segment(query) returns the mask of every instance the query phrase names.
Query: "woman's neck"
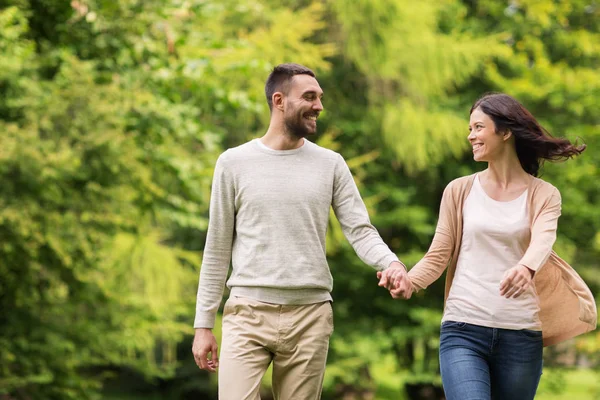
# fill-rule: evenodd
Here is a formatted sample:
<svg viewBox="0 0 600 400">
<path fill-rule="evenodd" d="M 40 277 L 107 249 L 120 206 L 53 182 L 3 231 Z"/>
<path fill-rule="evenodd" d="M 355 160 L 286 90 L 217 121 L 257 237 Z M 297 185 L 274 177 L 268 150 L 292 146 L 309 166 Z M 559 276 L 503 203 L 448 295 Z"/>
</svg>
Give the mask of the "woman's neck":
<svg viewBox="0 0 600 400">
<path fill-rule="evenodd" d="M 498 187 L 505 189 L 509 188 L 509 186 L 520 185 L 528 183 L 531 178 L 529 174 L 523 169 L 516 154 L 509 154 L 501 159 L 488 162 L 488 168 L 483 173 L 486 180 Z"/>
</svg>

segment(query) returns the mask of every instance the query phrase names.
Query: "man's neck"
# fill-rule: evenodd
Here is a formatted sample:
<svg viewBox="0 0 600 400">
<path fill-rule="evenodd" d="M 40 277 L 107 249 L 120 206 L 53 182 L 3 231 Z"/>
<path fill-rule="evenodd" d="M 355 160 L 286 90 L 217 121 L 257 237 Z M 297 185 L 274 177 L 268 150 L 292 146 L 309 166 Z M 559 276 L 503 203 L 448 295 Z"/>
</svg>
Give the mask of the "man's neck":
<svg viewBox="0 0 600 400">
<path fill-rule="evenodd" d="M 276 150 L 289 150 L 296 149 L 304 145 L 304 138 L 300 137 L 296 137 L 291 135 L 285 134 L 283 129 L 274 129 L 271 125 L 267 132 L 263 137 L 259 139 L 263 144 L 271 149 Z"/>
</svg>

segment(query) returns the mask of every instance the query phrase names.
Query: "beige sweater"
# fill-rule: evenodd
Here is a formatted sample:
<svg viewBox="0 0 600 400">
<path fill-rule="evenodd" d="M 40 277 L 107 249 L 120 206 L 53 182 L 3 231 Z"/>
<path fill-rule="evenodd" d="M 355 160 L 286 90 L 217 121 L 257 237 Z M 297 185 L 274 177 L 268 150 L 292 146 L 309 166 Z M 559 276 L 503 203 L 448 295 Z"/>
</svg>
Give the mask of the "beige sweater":
<svg viewBox="0 0 600 400">
<path fill-rule="evenodd" d="M 577 273 L 551 249 L 556 239 L 557 222 L 561 211 L 561 198 L 557 189 L 549 183 L 534 177 L 530 184 L 527 201 L 531 228 L 531 239 L 527 250 L 519 263 L 524 265 L 535 271 L 535 283 L 540 301 L 540 316 L 545 346 L 554 344 L 595 329 L 597 322 L 597 311 L 594 297 L 585 283 Z M 447 298 L 454 276 L 461 245 L 463 204 L 471 189 L 475 175 L 471 175 L 454 180 L 446 187 L 442 199 L 438 223 L 432 243 L 426 255 L 409 272 L 409 276 L 417 290 L 424 289 L 440 277 L 447 266 L 445 298 Z"/>
<path fill-rule="evenodd" d="M 218 160 L 215 169 L 211 196 L 209 225 L 203 256 L 197 295 L 195 328 L 213 328 L 222 297 L 226 280 L 232 296 L 245 297 L 268 303 L 287 305 L 309 304 L 331 300 L 333 280 L 326 258 L 326 234 L 332 208 L 344 234 L 361 260 L 379 270 L 385 269 L 398 258 L 388 247 L 372 224 L 350 170 L 341 155 L 306 140 L 300 148 L 280 151 L 261 146 L 257 139 L 222 153 Z M 227 280 L 230 263 L 232 267 L 230 276 Z"/>
</svg>

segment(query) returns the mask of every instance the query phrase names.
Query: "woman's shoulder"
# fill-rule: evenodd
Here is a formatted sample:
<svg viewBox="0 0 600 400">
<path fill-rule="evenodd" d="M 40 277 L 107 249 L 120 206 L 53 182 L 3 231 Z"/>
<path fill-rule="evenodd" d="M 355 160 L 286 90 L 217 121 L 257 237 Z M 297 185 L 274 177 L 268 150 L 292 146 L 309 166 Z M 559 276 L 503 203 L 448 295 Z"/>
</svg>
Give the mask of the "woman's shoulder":
<svg viewBox="0 0 600 400">
<path fill-rule="evenodd" d="M 544 197 L 549 196 L 560 196 L 560 192 L 555 186 L 548 182 L 540 178 L 532 177 L 532 182 L 531 187 L 533 192 L 536 196 L 540 196 Z"/>
<path fill-rule="evenodd" d="M 456 178 L 447 184 L 446 190 L 453 192 L 461 192 L 471 185 L 477 173 L 472 174 Z"/>
</svg>

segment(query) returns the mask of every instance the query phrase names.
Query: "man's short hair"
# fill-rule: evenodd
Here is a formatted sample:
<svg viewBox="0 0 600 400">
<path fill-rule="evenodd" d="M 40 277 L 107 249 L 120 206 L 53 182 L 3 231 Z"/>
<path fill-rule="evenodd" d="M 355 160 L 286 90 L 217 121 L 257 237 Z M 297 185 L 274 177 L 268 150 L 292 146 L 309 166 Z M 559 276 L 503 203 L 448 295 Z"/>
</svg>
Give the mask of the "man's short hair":
<svg viewBox="0 0 600 400">
<path fill-rule="evenodd" d="M 278 91 L 287 94 L 291 80 L 296 75 L 308 75 L 316 78 L 315 73 L 310 69 L 301 65 L 293 63 L 278 64 L 270 74 L 266 82 L 265 89 L 265 93 L 270 111 L 273 108 L 272 99 L 273 94 Z"/>
</svg>

